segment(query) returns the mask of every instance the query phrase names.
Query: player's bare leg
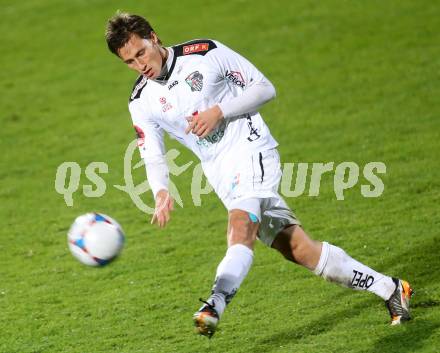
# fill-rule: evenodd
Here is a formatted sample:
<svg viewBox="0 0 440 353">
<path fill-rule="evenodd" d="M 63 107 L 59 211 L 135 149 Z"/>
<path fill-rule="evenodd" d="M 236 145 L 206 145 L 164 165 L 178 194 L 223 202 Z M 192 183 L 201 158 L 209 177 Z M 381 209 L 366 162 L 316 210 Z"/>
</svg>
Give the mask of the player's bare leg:
<svg viewBox="0 0 440 353">
<path fill-rule="evenodd" d="M 301 265 L 313 271 L 317 267 L 322 251 L 322 243 L 311 239 L 303 230 L 300 226 L 293 225 L 286 228 L 279 233 L 272 244 L 272 247 L 277 250 L 288 260 Z"/>
<path fill-rule="evenodd" d="M 224 311 L 226 306 L 232 299 L 248 272 L 251 266 L 253 258 L 253 251 L 254 245 L 257 235 L 259 224 L 255 218 L 247 212 L 239 209 L 234 209 L 229 212 L 229 218 L 227 235 L 228 249 L 225 256 L 219 265 L 217 269 L 215 280 L 211 296 L 198 311 L 194 314 L 193 319 L 198 332 L 203 335 L 210 337 L 214 334 L 220 318 Z"/>
<path fill-rule="evenodd" d="M 293 225 L 286 228 L 278 234 L 272 245 L 273 248 L 277 250 L 288 260 L 299 264 L 311 270 L 316 274 L 321 276 L 325 279 L 356 290 L 365 290 L 373 293 L 383 298 L 391 316 L 391 324 L 395 325 L 410 319 L 409 310 L 409 301 L 412 294 L 412 290 L 408 282 L 387 276 L 376 271 L 350 257 L 345 251 L 340 248 L 325 242 L 322 243 L 311 239 L 300 226 Z"/>
</svg>

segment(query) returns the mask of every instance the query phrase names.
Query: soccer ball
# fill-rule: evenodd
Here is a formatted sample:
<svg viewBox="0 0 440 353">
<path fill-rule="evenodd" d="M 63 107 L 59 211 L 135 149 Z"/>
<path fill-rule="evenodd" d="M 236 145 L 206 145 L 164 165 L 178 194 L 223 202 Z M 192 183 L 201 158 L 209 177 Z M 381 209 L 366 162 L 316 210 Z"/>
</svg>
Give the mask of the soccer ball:
<svg viewBox="0 0 440 353">
<path fill-rule="evenodd" d="M 83 264 L 91 266 L 105 266 L 118 256 L 124 246 L 125 237 L 121 227 L 114 219 L 106 215 L 98 213 L 87 213 L 76 218 L 68 233 L 68 245 L 70 250 L 74 257 L 78 259 Z"/>
</svg>

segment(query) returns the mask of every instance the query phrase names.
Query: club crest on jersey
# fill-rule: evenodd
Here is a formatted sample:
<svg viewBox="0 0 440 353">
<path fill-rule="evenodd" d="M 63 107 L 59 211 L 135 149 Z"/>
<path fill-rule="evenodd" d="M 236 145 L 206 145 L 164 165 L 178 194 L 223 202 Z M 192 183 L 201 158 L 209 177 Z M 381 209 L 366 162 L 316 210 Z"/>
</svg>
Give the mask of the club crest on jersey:
<svg viewBox="0 0 440 353">
<path fill-rule="evenodd" d="M 227 80 L 240 87 L 243 88 L 245 87 L 245 83 L 241 73 L 237 71 L 231 71 L 227 70 L 225 76 Z"/>
<path fill-rule="evenodd" d="M 193 92 L 196 91 L 201 91 L 203 87 L 203 76 L 199 71 L 195 71 L 186 77 L 185 81 L 189 86 Z"/>
<path fill-rule="evenodd" d="M 204 51 L 208 51 L 209 47 L 209 43 L 200 43 L 196 44 L 192 44 L 183 46 L 183 55 L 187 55 L 190 54 Z"/>
</svg>

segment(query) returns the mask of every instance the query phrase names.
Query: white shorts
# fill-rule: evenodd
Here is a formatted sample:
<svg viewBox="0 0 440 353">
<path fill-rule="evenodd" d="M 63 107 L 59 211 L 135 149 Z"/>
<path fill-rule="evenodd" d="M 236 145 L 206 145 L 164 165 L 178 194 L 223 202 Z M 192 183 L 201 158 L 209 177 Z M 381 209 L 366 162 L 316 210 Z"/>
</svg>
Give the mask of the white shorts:
<svg viewBox="0 0 440 353">
<path fill-rule="evenodd" d="M 290 208 L 279 194 L 278 189 L 282 174 L 280 166 L 280 161 L 278 152 L 275 148 L 259 152 L 249 153 L 237 153 L 233 156 L 225 156 L 211 165 L 205 173 L 214 189 L 228 210 L 239 209 L 246 211 L 250 214 L 251 220 L 260 222 L 258 237 L 266 245 L 270 246 L 279 232 L 287 226 L 300 223 Z"/>
</svg>

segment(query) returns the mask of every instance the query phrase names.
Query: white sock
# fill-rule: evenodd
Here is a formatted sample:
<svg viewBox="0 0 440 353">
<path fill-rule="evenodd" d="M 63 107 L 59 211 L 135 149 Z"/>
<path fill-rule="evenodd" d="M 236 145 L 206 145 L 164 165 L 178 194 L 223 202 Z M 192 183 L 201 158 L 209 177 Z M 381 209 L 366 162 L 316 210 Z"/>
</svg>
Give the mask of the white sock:
<svg viewBox="0 0 440 353">
<path fill-rule="evenodd" d="M 228 248 L 225 256 L 218 266 L 214 285 L 212 289 L 212 294 L 208 301 L 212 304 L 214 302 L 217 313 L 221 316 L 226 306 L 235 294 L 250 269 L 253 259 L 253 251 L 244 245 L 240 244 L 235 244 Z"/>
<path fill-rule="evenodd" d="M 366 290 L 375 294 L 386 300 L 390 298 L 396 287 L 391 277 L 385 275 L 377 272 L 350 257 L 343 249 L 332 245 L 323 241 L 321 255 L 317 266 L 314 271 L 314 273 L 321 276 L 327 280 L 337 283 L 343 286 L 357 290 Z"/>
</svg>

